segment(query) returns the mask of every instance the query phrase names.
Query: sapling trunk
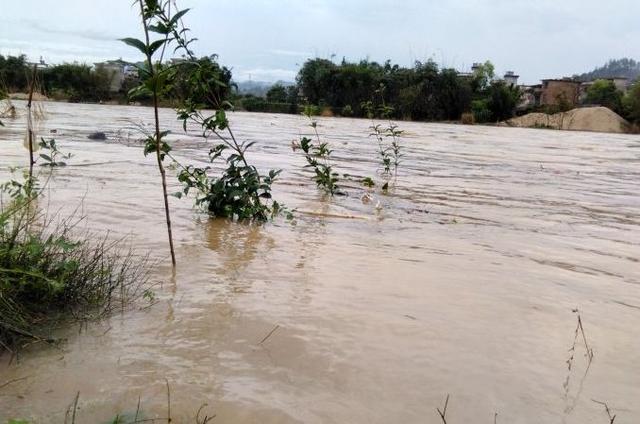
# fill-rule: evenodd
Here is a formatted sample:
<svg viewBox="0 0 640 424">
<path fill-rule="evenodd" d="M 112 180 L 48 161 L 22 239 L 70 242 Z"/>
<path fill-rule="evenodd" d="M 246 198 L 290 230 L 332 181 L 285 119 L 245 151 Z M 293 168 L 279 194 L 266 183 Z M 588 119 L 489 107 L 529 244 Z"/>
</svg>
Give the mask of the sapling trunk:
<svg viewBox="0 0 640 424">
<path fill-rule="evenodd" d="M 33 155 L 33 133 L 32 116 L 31 109 L 32 105 L 33 93 L 35 88 L 35 84 L 37 68 L 37 64 L 34 64 L 30 83 L 28 100 L 27 109 L 27 128 L 27 136 L 29 156 L 29 183 L 31 186 L 33 175 L 33 166 L 35 162 Z"/>
<path fill-rule="evenodd" d="M 157 76 L 154 70 L 154 66 L 151 52 L 147 52 L 146 57 L 150 76 L 153 80 L 153 100 L 155 127 L 156 157 L 158 166 L 161 176 L 165 214 L 167 227 L 171 258 L 173 267 L 176 267 L 176 261 L 172 233 L 172 229 L 167 189 L 166 174 L 162 159 L 162 146 L 160 126 L 158 97 Z M 142 22 L 145 35 L 146 45 L 150 46 L 150 38 L 147 23 L 144 12 L 144 7 L 143 0 L 139 0 L 141 11 Z"/>
</svg>

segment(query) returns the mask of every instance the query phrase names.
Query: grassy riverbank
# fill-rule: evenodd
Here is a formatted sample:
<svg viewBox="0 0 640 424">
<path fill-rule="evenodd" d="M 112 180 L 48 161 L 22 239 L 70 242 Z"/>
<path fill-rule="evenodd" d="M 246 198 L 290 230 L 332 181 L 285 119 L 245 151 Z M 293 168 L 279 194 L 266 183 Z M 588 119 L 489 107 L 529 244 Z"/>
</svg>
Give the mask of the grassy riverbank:
<svg viewBox="0 0 640 424">
<path fill-rule="evenodd" d="M 117 242 L 110 241 L 106 238 L 95 239 L 92 235 L 78 230 L 81 219 L 74 218 L 58 219 L 38 212 L 35 199 L 18 199 L 2 205 L 0 211 L 0 350 L 14 351 L 31 342 L 55 342 L 52 334 L 60 324 L 98 318 L 125 307 L 130 301 L 144 294 L 147 285 L 146 260 L 135 257 L 132 252 Z"/>
</svg>

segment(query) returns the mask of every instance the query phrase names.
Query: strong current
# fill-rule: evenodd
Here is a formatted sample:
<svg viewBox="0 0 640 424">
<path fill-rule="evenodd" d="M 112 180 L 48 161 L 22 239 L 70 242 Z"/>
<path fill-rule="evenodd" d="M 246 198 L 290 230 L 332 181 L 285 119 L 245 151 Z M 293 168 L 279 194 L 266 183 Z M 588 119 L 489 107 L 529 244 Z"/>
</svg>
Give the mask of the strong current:
<svg viewBox="0 0 640 424">
<path fill-rule="evenodd" d="M 19 417 L 38 423 L 61 423 L 79 391 L 76 423 L 97 423 L 135 412 L 139 398 L 145 418 L 166 417 L 168 381 L 173 422 L 194 422 L 197 411 L 224 423 L 437 423 L 448 394 L 448 423 L 608 423 L 603 401 L 614 410 L 620 423 L 640 422 L 640 139 L 636 136 L 401 122 L 403 155 L 398 175 L 388 194 L 381 193 L 377 147 L 366 120 L 318 118 L 320 134 L 332 146 L 334 168 L 341 174 L 346 195 L 329 198 L 318 191 L 300 153 L 291 150 L 292 141 L 313 131 L 302 116 L 232 113 L 229 118 L 239 139 L 257 142 L 247 156 L 260 170 L 283 169 L 273 196 L 295 212 L 292 223 L 282 218 L 261 226 L 213 220 L 194 208 L 191 199 L 171 198 L 178 267 L 173 277 L 168 254 L 161 189 L 154 156 L 143 156 L 139 127 L 149 127 L 153 116 L 150 108 L 45 103 L 46 117 L 39 134 L 56 138 L 61 150 L 74 154 L 67 167 L 53 169 L 45 194 L 47 207 L 62 214 L 80 209 L 93 233 L 125 238 L 141 255 L 148 252 L 161 263 L 153 271 L 157 304 L 141 305 L 107 320 L 60 330 L 66 342 L 57 347 L 33 346 L 16 358 L 0 357 L 0 383 L 18 380 L 0 388 L 0 421 Z M 210 144 L 193 127 L 186 135 L 172 110 L 161 110 L 161 119 L 180 162 L 205 164 Z M 12 167 L 26 164 L 24 103 L 17 103 L 20 116 L 0 129 L 0 174 L 5 182 Z M 579 336 L 571 371 L 568 366 L 577 323 L 578 308 L 594 361 L 588 367 L 585 344 Z M 107 133 L 105 142 L 86 139 L 94 130 Z M 366 189 L 357 180 L 373 177 L 378 187 Z M 171 193 L 180 188 L 170 168 Z"/>
</svg>

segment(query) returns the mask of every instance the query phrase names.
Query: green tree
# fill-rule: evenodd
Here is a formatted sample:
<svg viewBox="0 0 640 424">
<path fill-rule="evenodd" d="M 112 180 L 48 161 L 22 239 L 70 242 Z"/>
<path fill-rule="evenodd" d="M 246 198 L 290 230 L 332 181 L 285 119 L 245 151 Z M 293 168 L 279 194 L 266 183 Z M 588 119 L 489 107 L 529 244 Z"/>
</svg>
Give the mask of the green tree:
<svg viewBox="0 0 640 424">
<path fill-rule="evenodd" d="M 496 122 L 506 120 L 512 118 L 516 107 L 521 95 L 521 90 L 517 87 L 509 86 L 502 81 L 495 81 L 487 88 L 488 96 L 487 108 L 490 112 L 492 121 Z"/>
<path fill-rule="evenodd" d="M 623 104 L 625 116 L 628 120 L 640 125 L 640 79 L 635 82 L 626 95 L 623 100 Z"/>
<path fill-rule="evenodd" d="M 103 68 L 98 68 L 94 70 L 89 66 L 85 64 L 72 64 L 66 63 L 43 70 L 41 74 L 45 90 L 49 93 L 56 93 L 67 98 L 72 102 L 93 101 L 105 100 L 110 98 L 110 88 L 112 79 L 114 76 L 112 72 Z"/>
<path fill-rule="evenodd" d="M 441 113 L 441 119 L 452 120 L 456 120 L 460 118 L 463 112 L 468 111 L 471 103 L 472 91 L 469 82 L 459 77 L 458 72 L 453 69 L 445 69 L 440 72 L 436 82 L 436 93 Z"/>
<path fill-rule="evenodd" d="M 471 86 L 474 92 L 480 92 L 487 89 L 493 80 L 495 76 L 495 68 L 491 61 L 487 61 L 484 63 L 476 65 L 472 75 Z"/>
<path fill-rule="evenodd" d="M 272 86 L 267 92 L 266 97 L 267 102 L 272 103 L 286 103 L 288 100 L 288 95 L 287 88 L 279 83 Z"/>
<path fill-rule="evenodd" d="M 323 101 L 327 103 L 327 97 L 333 93 L 332 78 L 336 70 L 336 65 L 329 60 L 316 58 L 306 61 L 299 72 L 297 79 L 298 85 L 303 95 L 309 103 L 317 105 Z"/>
<path fill-rule="evenodd" d="M 162 97 L 171 100 L 182 100 L 188 97 L 197 103 L 210 108 L 215 108 L 222 104 L 230 98 L 234 85 L 232 82 L 232 74 L 231 70 L 219 64 L 216 55 L 212 55 L 199 58 L 199 59 L 183 63 L 173 67 L 173 73 L 170 88 Z M 195 86 L 199 89 L 196 91 L 192 90 Z"/>
<path fill-rule="evenodd" d="M 619 114 L 623 113 L 622 103 L 623 93 L 619 90 L 618 90 L 613 81 L 601 79 L 594 82 L 587 90 L 587 94 L 585 100 L 586 103 L 604 106 Z"/>
<path fill-rule="evenodd" d="M 26 91 L 28 86 L 27 76 L 29 73 L 29 67 L 26 61 L 26 55 L 14 56 L 9 56 L 5 57 L 0 54 L 0 82 L 9 92 L 16 91 Z"/>
</svg>

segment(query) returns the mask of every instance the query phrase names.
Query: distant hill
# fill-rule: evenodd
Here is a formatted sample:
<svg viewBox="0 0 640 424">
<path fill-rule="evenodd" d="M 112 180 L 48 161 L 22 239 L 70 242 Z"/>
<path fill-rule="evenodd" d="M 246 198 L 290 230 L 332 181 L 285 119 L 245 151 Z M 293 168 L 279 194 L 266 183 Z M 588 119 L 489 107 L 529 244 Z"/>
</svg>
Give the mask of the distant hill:
<svg viewBox="0 0 640 424">
<path fill-rule="evenodd" d="M 592 71 L 576 76 L 577 79 L 584 81 L 588 81 L 601 78 L 626 77 L 633 81 L 634 81 L 640 77 L 640 62 L 633 59 L 623 58 L 624 59 L 611 60 L 603 66 L 597 68 Z"/>
<path fill-rule="evenodd" d="M 250 94 L 259 97 L 265 97 L 269 89 L 276 84 L 280 84 L 286 87 L 296 84 L 292 82 L 282 81 L 273 82 L 257 81 L 242 81 L 237 83 L 238 93 L 245 95 Z"/>
</svg>

